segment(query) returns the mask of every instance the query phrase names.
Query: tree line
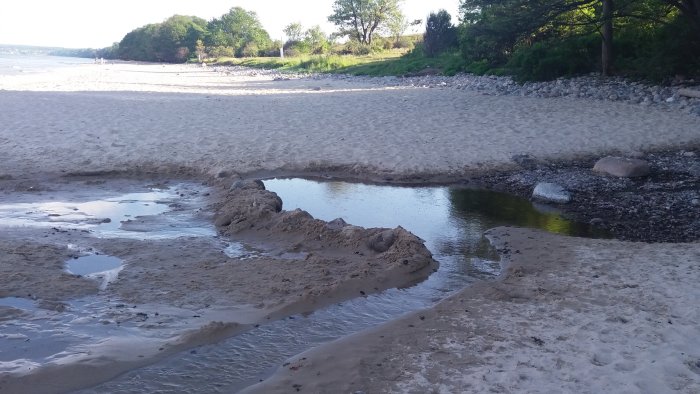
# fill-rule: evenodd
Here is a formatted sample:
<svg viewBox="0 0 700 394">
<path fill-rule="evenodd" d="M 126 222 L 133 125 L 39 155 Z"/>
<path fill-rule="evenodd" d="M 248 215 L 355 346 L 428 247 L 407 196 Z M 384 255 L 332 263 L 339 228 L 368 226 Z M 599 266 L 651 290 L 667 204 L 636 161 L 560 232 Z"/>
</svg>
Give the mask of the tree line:
<svg viewBox="0 0 700 394">
<path fill-rule="evenodd" d="M 201 58 L 206 53 L 215 56 L 260 56 L 273 52 L 277 46 L 259 21 L 256 13 L 239 7 L 234 7 L 227 13 L 210 21 L 194 16 L 175 15 L 160 23 L 149 24 L 131 31 L 119 42 L 115 57 L 124 60 L 131 60 L 180 63 L 195 57 Z"/>
<path fill-rule="evenodd" d="M 691 77 L 700 75 L 700 0 L 462 0 L 460 9 L 462 22 L 458 27 L 458 46 L 467 71 L 503 73 L 513 74 L 521 80 L 542 80 L 597 71 L 605 75 L 616 74 L 658 80 L 679 76 Z"/>
<path fill-rule="evenodd" d="M 460 0 L 460 23 L 454 26 L 451 16 L 444 10 L 430 14 L 425 21 L 423 40 L 410 55 L 438 58 L 446 54 L 459 59 L 461 71 L 477 73 L 510 74 L 521 80 L 542 80 L 597 71 L 605 75 L 618 74 L 650 79 L 665 79 L 678 75 L 690 77 L 700 75 L 700 0 Z M 363 54 L 402 46 L 402 38 L 407 29 L 424 21 L 408 21 L 401 10 L 402 0 L 333 0 L 333 12 L 327 19 L 336 25 L 338 31 L 328 36 L 317 25 L 306 29 L 298 21 L 285 27 L 286 42 L 273 41 L 262 26 L 255 13 L 236 6 L 220 17 L 207 21 L 197 17 L 176 15 L 160 23 L 150 24 L 131 31 L 115 46 L 101 50 L 104 57 L 128 60 L 179 62 L 207 57 L 279 56 L 281 46 L 289 57 L 299 54 L 323 54 L 331 52 Z M 334 43 L 339 36 L 346 39 L 340 49 Z"/>
</svg>

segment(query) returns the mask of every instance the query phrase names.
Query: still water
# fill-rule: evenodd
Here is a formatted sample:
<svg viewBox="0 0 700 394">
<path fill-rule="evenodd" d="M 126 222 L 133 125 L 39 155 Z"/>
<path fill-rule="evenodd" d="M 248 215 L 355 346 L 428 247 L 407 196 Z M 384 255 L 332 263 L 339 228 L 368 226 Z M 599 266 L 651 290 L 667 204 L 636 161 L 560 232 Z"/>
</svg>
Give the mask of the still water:
<svg viewBox="0 0 700 394">
<path fill-rule="evenodd" d="M 289 357 L 321 344 L 377 325 L 406 313 L 428 307 L 476 280 L 494 278 L 501 270 L 495 253 L 483 237 L 483 231 L 496 226 L 507 225 L 531 227 L 566 235 L 597 236 L 588 226 L 570 222 L 548 209 L 536 209 L 529 201 L 498 193 L 461 188 L 441 187 L 422 187 L 416 188 L 369 185 L 341 182 L 317 182 L 299 179 L 276 179 L 265 181 L 266 188 L 280 194 L 286 210 L 301 208 L 320 219 L 329 220 L 339 217 L 351 224 L 367 227 L 389 227 L 402 226 L 422 238 L 440 265 L 439 270 L 422 283 L 405 289 L 391 289 L 381 293 L 351 300 L 319 310 L 308 316 L 295 316 L 266 324 L 214 345 L 204 346 L 148 367 L 128 373 L 117 379 L 83 392 L 88 393 L 174 392 L 183 393 L 208 392 L 235 392 L 268 376 Z"/>
</svg>

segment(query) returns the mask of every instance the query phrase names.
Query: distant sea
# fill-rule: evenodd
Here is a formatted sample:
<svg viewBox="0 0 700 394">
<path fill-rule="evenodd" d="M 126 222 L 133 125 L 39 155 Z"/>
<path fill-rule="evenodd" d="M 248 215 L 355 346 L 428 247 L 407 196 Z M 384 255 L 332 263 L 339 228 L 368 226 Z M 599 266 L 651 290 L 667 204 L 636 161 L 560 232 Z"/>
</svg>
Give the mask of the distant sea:
<svg viewBox="0 0 700 394">
<path fill-rule="evenodd" d="M 95 61 L 92 59 L 67 57 L 52 56 L 37 54 L 9 54 L 0 52 L 0 75 L 15 75 L 29 73 L 43 73 L 57 68 L 68 67 L 83 64 L 90 64 Z"/>
</svg>

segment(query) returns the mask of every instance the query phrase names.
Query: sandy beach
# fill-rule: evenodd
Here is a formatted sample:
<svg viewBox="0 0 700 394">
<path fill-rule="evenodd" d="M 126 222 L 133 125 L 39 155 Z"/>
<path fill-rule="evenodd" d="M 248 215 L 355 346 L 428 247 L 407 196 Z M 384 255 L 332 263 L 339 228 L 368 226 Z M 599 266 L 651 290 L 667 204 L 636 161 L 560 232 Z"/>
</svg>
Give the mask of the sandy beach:
<svg viewBox="0 0 700 394">
<path fill-rule="evenodd" d="M 65 344 L 44 350 L 40 338 L 0 332 L 0 392 L 68 392 L 88 388 L 202 345 L 215 343 L 259 325 L 357 297 L 412 285 L 427 278 L 439 267 L 422 239 L 402 228 L 363 228 L 341 221 L 321 221 L 300 210 L 284 210 L 284 202 L 253 180 L 260 178 L 298 176 L 419 184 L 455 182 L 495 171 L 518 171 L 517 157 L 562 161 L 607 154 L 633 155 L 665 148 L 692 151 L 700 146 L 700 118 L 682 112 L 617 102 L 576 99 L 496 96 L 449 88 L 387 87 L 362 79 L 321 77 L 294 79 L 192 66 L 121 63 L 78 66 L 41 74 L 0 76 L 0 209 L 9 202 L 32 204 L 45 194 L 86 200 L 82 188 L 97 196 L 113 190 L 126 195 L 147 190 L 171 190 L 158 199 L 173 212 L 166 219 L 176 221 L 186 214 L 216 236 L 208 237 L 133 239 L 90 234 L 79 220 L 70 227 L 0 227 L 0 297 L 35 301 L 35 312 L 0 304 L 0 324 L 17 327 L 50 313 L 48 321 L 77 326 L 97 316 L 104 329 L 65 339 Z M 695 393 L 700 391 L 700 372 L 699 243 L 638 243 L 566 237 L 533 230 L 497 227 L 487 234 L 501 256 L 502 274 L 495 279 L 471 285 L 426 309 L 312 349 L 287 361 L 265 382 L 247 388 L 245 392 L 564 392 Z M 65 272 L 64 263 L 94 250 L 125 262 L 110 283 Z M 144 233 L 163 224 L 154 215 L 122 221 L 121 230 Z M 255 249 L 256 253 L 225 254 L 235 240 Z M 101 304 L 79 316 L 74 300 Z M 43 350 L 47 352 L 46 362 L 34 361 Z M 22 339 L 38 344 L 17 346 Z"/>
</svg>

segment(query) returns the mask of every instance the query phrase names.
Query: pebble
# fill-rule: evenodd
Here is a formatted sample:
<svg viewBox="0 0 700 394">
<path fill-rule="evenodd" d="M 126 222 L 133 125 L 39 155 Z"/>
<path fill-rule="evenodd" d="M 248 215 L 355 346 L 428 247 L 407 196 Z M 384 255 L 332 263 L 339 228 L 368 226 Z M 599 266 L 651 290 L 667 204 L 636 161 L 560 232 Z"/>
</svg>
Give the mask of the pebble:
<svg viewBox="0 0 700 394">
<path fill-rule="evenodd" d="M 679 90 L 686 88 L 681 84 L 674 86 L 654 86 L 628 80 L 621 77 L 604 77 L 596 73 L 570 78 L 561 78 L 551 81 L 518 84 L 509 76 L 481 76 L 470 74 L 458 74 L 454 76 L 427 75 L 415 76 L 395 76 L 373 77 L 338 74 L 290 73 L 273 70 L 252 69 L 239 66 L 218 66 L 211 68 L 215 71 L 236 76 L 253 76 L 262 75 L 269 76 L 276 80 L 286 80 L 295 79 L 316 80 L 329 79 L 367 83 L 390 87 L 416 87 L 425 88 L 442 87 L 462 90 L 477 91 L 486 95 L 534 97 L 572 97 L 596 100 L 617 101 L 646 106 L 651 106 L 666 109 L 673 109 L 695 115 L 700 117 L 700 98 L 683 97 L 679 99 Z"/>
<path fill-rule="evenodd" d="M 571 197 L 570 193 L 561 186 L 557 184 L 544 182 L 539 182 L 535 187 L 533 191 L 532 197 L 538 200 L 557 203 L 567 203 L 571 201 Z"/>
</svg>

